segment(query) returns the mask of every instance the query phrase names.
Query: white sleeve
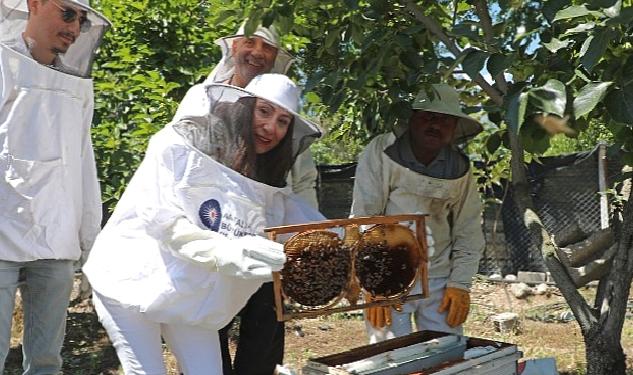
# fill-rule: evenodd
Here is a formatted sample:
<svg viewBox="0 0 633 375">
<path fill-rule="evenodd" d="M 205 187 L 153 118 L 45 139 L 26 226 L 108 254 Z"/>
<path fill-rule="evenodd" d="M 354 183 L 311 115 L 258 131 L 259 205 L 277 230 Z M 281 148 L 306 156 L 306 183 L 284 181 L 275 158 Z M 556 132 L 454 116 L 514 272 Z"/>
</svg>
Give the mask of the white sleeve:
<svg viewBox="0 0 633 375">
<path fill-rule="evenodd" d="M 448 286 L 456 287 L 464 289 L 469 289 L 472 282 L 472 278 L 478 270 L 480 257 L 485 246 L 485 241 L 482 229 L 482 205 L 477 186 L 476 181 L 470 170 L 469 175 L 466 185 L 462 191 L 462 198 L 453 210 L 452 240 L 453 242 L 451 253 L 451 272 L 449 276 Z"/>
<path fill-rule="evenodd" d="M 389 185 L 388 176 L 385 175 L 382 160 L 384 153 L 378 138 L 375 138 L 365 149 L 360 155 L 355 174 L 352 205 L 350 215 L 352 217 L 384 215 L 389 192 Z"/>
</svg>

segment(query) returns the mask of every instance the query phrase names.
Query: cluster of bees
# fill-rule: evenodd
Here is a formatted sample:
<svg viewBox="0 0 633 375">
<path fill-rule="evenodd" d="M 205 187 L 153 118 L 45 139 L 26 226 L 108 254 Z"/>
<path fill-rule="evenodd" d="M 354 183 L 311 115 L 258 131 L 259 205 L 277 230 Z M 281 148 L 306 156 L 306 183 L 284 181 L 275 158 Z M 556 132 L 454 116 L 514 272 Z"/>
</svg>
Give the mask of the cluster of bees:
<svg viewBox="0 0 633 375">
<path fill-rule="evenodd" d="M 284 294 L 294 302 L 304 306 L 313 307 L 319 307 L 326 306 L 342 294 L 350 281 L 352 265 L 352 250 L 340 242 L 335 242 L 327 244 L 317 243 L 311 244 L 291 253 L 287 254 L 287 261 L 281 272 L 282 280 L 282 287 Z M 409 250 L 406 246 L 390 247 L 382 243 L 366 243 L 358 251 L 354 260 L 355 273 L 360 285 L 365 291 L 373 296 L 379 296 L 388 297 L 397 295 L 403 292 L 414 278 L 417 270 L 415 265 L 410 264 Z"/>
<path fill-rule="evenodd" d="M 389 248 L 385 244 L 379 243 L 377 244 L 368 244 L 361 248 L 358 253 L 355 262 L 356 275 L 362 288 L 373 296 L 380 296 L 389 297 L 403 292 L 415 275 L 416 270 L 409 265 L 409 250 L 406 246 L 401 246 Z"/>
<path fill-rule="evenodd" d="M 301 305 L 313 307 L 325 305 L 340 295 L 348 283 L 351 266 L 351 252 L 349 248 L 339 243 L 337 244 L 312 244 L 292 253 L 287 255 L 287 260 L 281 272 L 283 280 L 283 290 L 285 295 Z"/>
</svg>

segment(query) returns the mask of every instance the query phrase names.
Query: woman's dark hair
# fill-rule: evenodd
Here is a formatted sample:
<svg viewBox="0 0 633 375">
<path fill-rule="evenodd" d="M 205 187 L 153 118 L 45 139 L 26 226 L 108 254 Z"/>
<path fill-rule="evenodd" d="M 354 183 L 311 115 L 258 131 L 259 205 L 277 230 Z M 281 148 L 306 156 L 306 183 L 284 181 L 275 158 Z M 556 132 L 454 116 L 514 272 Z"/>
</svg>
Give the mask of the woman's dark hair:
<svg viewBox="0 0 633 375">
<path fill-rule="evenodd" d="M 237 149 L 232 155 L 232 160 L 218 160 L 230 168 L 251 179 L 276 187 L 284 187 L 286 183 L 286 177 L 293 163 L 292 146 L 292 136 L 294 125 L 294 117 L 285 135 L 276 147 L 263 154 L 256 154 L 254 145 L 253 122 L 256 98 L 252 97 L 244 97 L 233 103 L 220 103 L 212 113 L 223 119 L 226 124 L 236 124 L 235 135 L 239 135 L 235 141 Z"/>
</svg>

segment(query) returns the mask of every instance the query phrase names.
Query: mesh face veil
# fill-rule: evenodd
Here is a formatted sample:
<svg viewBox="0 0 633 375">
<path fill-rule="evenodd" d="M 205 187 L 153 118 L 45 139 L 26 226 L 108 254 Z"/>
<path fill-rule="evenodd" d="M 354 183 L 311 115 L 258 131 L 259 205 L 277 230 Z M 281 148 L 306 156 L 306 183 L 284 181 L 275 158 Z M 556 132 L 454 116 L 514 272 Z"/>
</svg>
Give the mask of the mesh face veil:
<svg viewBox="0 0 633 375">
<path fill-rule="evenodd" d="M 230 79 L 234 72 L 235 66 L 235 60 L 233 57 L 233 42 L 237 39 L 247 37 L 245 30 L 245 24 L 242 24 L 235 35 L 224 37 L 216 40 L 215 43 L 221 47 L 223 57 L 213 70 L 207 79 L 207 83 L 219 83 L 224 82 Z M 284 74 L 287 72 L 293 61 L 292 55 L 280 46 L 280 38 L 273 24 L 267 28 L 259 26 L 250 37 L 256 37 L 260 38 L 266 43 L 277 48 L 277 54 L 272 68 L 270 72 Z"/>
<path fill-rule="evenodd" d="M 267 74 L 256 77 L 245 89 L 221 84 L 212 84 L 206 87 L 210 105 L 209 114 L 202 117 L 186 117 L 174 124 L 174 129 L 179 133 L 195 148 L 211 157 L 218 162 L 252 179 L 272 186 L 281 187 L 285 186 L 286 177 L 297 155 L 306 149 L 321 133 L 316 124 L 306 120 L 297 113 L 298 105 L 298 88 L 285 76 L 278 74 Z M 255 105 L 258 100 L 263 100 L 267 103 L 292 115 L 292 120 L 285 134 L 274 147 L 263 153 L 255 153 L 254 121 Z"/>
<path fill-rule="evenodd" d="M 90 77 L 96 51 L 101 43 L 104 34 L 111 25 L 105 17 L 90 7 L 87 0 L 47 0 L 54 2 L 61 20 L 66 23 L 75 22 L 71 14 L 74 10 L 75 16 L 80 19 L 81 31 L 66 52 L 58 54 L 54 63 L 49 67 L 77 76 L 86 78 Z M 29 19 L 27 0 L 0 0 L 0 43 L 18 50 L 15 46 L 26 43 L 27 53 L 38 41 L 34 40 L 21 40 Z"/>
</svg>

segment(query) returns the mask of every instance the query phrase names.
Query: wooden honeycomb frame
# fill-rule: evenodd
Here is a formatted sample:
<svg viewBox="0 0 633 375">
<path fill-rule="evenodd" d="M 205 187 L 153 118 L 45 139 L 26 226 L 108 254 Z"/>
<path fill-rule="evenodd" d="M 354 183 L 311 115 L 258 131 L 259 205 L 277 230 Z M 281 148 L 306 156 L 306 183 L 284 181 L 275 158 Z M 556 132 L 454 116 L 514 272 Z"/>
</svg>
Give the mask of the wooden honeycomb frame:
<svg viewBox="0 0 633 375">
<path fill-rule="evenodd" d="M 404 296 L 382 299 L 367 303 L 360 303 L 346 298 L 351 305 L 338 307 L 329 306 L 319 309 L 307 307 L 298 311 L 287 311 L 283 299 L 281 272 L 273 272 L 274 293 L 277 321 L 284 321 L 297 318 L 306 318 L 378 306 L 390 306 L 410 301 L 428 297 L 429 292 L 428 279 L 428 258 L 425 225 L 425 214 L 407 214 L 403 215 L 377 216 L 327 220 L 314 223 L 273 227 L 266 228 L 265 231 L 271 240 L 276 241 L 279 235 L 315 230 L 330 230 L 336 228 L 348 229 L 348 227 L 365 225 L 398 224 L 405 222 L 415 222 L 415 236 L 419 245 L 420 255 L 417 276 L 421 281 L 423 293 L 410 295 L 407 291 Z"/>
</svg>

